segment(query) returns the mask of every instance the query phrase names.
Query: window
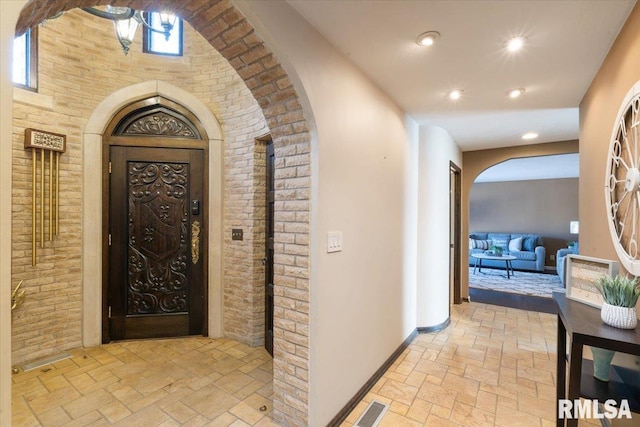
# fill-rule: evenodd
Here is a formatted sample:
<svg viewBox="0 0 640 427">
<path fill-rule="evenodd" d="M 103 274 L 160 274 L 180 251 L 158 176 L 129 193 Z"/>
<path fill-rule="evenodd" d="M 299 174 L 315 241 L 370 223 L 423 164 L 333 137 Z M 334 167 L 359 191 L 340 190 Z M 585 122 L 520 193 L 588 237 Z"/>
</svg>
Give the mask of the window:
<svg viewBox="0 0 640 427">
<path fill-rule="evenodd" d="M 13 84 L 35 90 L 37 89 L 37 26 L 28 30 L 20 36 L 14 39 L 13 64 Z"/>
<path fill-rule="evenodd" d="M 166 40 L 164 34 L 162 33 L 163 29 L 161 25 L 160 13 L 154 12 L 149 13 L 145 13 L 145 19 L 152 28 L 161 31 L 157 33 L 148 28 L 144 27 L 144 52 L 156 54 L 178 56 L 182 56 L 183 48 L 183 33 L 182 20 L 178 18 L 175 19 L 175 23 L 168 40 Z"/>
</svg>

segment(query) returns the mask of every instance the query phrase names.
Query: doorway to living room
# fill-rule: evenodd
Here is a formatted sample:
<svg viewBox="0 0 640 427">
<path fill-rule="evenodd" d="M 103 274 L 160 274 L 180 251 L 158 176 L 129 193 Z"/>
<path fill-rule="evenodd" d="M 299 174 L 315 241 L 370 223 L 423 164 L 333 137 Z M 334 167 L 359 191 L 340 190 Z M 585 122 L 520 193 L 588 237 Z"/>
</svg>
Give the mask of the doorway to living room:
<svg viewBox="0 0 640 427">
<path fill-rule="evenodd" d="M 508 159 L 488 168 L 478 175 L 472 185 L 469 198 L 469 293 L 472 300 L 512 306 L 540 311 L 553 311 L 551 295 L 554 291 L 564 291 L 564 286 L 557 272 L 556 255 L 560 249 L 566 249 L 569 243 L 578 240 L 578 235 L 570 233 L 570 222 L 578 220 L 578 182 L 579 176 L 578 153 Z"/>
</svg>

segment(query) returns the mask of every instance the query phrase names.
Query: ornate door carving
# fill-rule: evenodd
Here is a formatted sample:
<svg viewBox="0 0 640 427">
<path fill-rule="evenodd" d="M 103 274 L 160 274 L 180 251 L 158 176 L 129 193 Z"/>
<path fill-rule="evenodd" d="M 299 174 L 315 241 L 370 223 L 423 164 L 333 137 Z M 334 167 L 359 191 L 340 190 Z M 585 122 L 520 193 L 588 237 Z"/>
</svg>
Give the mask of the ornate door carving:
<svg viewBox="0 0 640 427">
<path fill-rule="evenodd" d="M 111 229 L 109 297 L 110 301 L 110 339 L 143 338 L 203 334 L 203 278 L 200 251 L 200 225 L 203 221 L 203 192 L 202 184 L 203 150 L 185 149 L 169 149 L 113 146 L 110 150 L 111 167 L 110 190 L 111 199 L 110 208 Z"/>
</svg>

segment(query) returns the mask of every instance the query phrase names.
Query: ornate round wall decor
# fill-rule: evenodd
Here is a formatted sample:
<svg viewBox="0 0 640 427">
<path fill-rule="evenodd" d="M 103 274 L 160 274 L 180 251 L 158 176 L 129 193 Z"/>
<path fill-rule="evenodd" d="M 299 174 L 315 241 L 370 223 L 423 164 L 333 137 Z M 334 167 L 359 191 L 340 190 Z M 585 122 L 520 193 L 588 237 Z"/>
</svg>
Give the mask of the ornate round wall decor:
<svg viewBox="0 0 640 427">
<path fill-rule="evenodd" d="M 621 263 L 633 275 L 640 276 L 640 125 L 640 81 L 629 90 L 622 103 L 616 119 L 609 146 L 605 182 L 605 197 L 610 234 L 616 251 Z"/>
</svg>

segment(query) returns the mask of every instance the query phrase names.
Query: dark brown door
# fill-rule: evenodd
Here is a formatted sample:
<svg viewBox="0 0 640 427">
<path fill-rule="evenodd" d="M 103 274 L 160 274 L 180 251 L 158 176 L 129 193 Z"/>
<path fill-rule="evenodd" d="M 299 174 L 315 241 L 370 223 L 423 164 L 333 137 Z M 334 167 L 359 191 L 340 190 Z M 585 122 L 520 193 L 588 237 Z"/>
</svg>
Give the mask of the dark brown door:
<svg viewBox="0 0 640 427">
<path fill-rule="evenodd" d="M 110 196 L 109 301 L 110 338 L 115 340 L 194 335 L 203 333 L 204 290 L 203 285 L 204 210 L 203 197 L 203 150 L 129 147 L 112 146 L 110 150 Z"/>
<path fill-rule="evenodd" d="M 273 356 L 273 324 L 274 296 L 274 213 L 275 191 L 274 179 L 275 161 L 273 142 L 269 141 L 266 152 L 266 239 L 265 280 L 265 347 L 271 356 Z"/>
</svg>

